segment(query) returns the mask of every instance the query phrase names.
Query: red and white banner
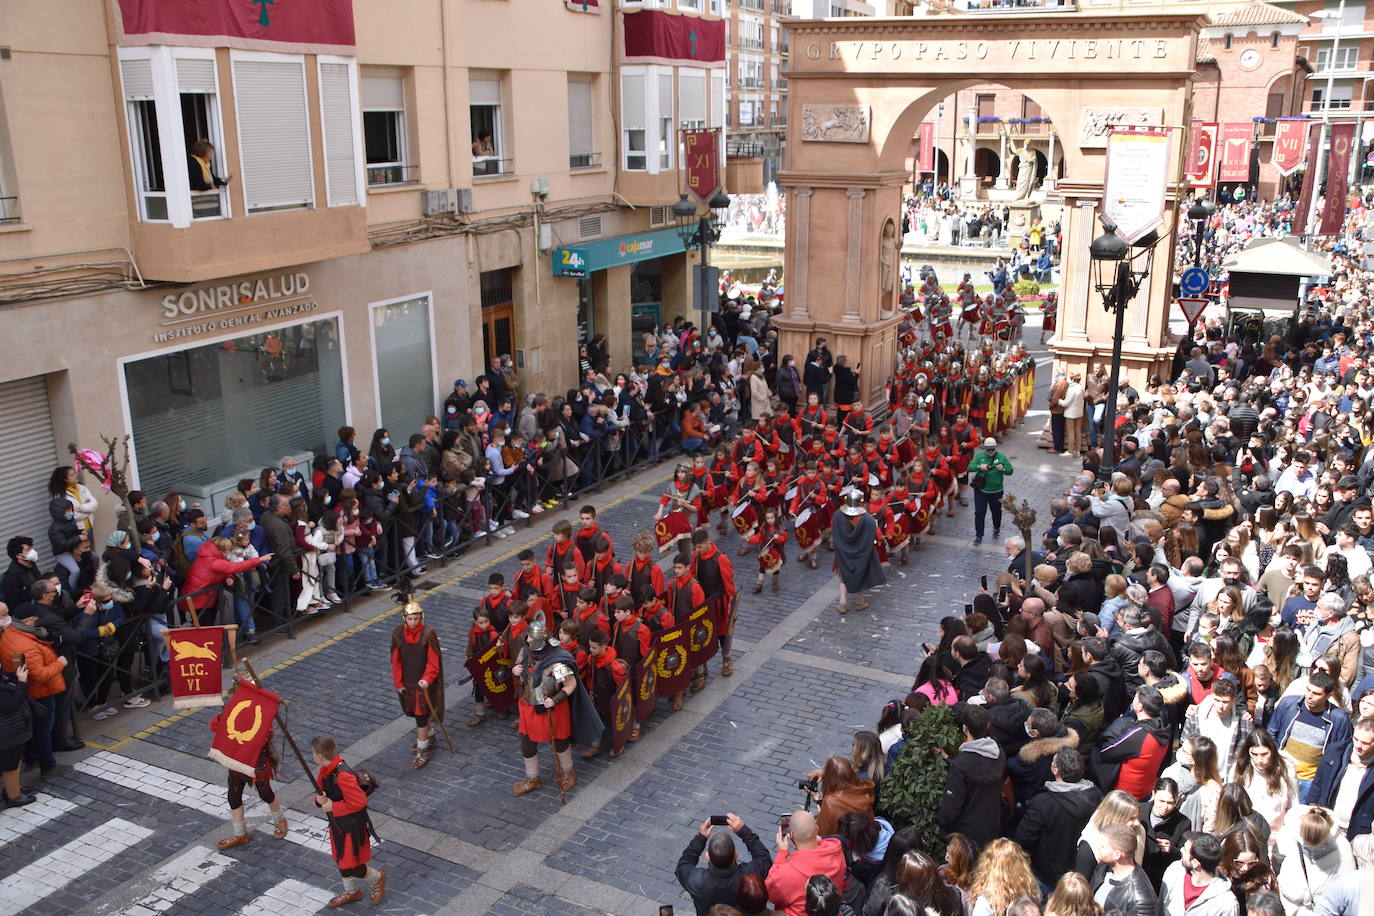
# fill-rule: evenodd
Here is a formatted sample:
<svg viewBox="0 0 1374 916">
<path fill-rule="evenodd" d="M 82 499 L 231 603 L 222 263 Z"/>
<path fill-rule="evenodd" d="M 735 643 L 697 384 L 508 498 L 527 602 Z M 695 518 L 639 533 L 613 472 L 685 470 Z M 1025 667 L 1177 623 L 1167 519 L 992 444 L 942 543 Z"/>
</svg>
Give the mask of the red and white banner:
<svg viewBox="0 0 1374 916">
<path fill-rule="evenodd" d="M 214 737 L 209 757 L 227 767 L 250 777 L 254 774 L 262 749 L 270 738 L 273 720 L 282 699 L 278 695 L 246 681 L 240 680 L 227 706 L 214 721 Z"/>
<path fill-rule="evenodd" d="M 719 135 L 717 129 L 697 129 L 681 131 L 688 191 L 704 203 L 710 200 L 720 186 L 719 163 Z"/>
<path fill-rule="evenodd" d="M 1214 182 L 1216 159 L 1216 151 L 1219 129 L 1218 123 L 1194 120 L 1191 125 L 1189 150 L 1186 173 L 1188 186 L 1192 188 L 1211 188 Z"/>
<path fill-rule="evenodd" d="M 352 0 L 154 0 L 114 0 L 118 9 L 119 44 L 129 46 L 157 44 L 316 53 L 354 54 L 355 41 Z"/>
<path fill-rule="evenodd" d="M 1349 186 L 1350 161 L 1355 143 L 1355 123 L 1350 123 L 1332 124 L 1325 187 L 1326 193 L 1317 235 L 1339 234 L 1344 224 Z"/>
<path fill-rule="evenodd" d="M 1226 183 L 1248 183 L 1250 179 L 1250 161 L 1253 127 L 1250 122 L 1229 122 L 1222 125 L 1220 136 L 1221 145 L 1220 166 L 1217 182 Z"/>
<path fill-rule="evenodd" d="M 1306 132 L 1311 122 L 1306 119 L 1281 119 L 1277 121 L 1273 144 L 1273 155 L 1272 162 L 1280 176 L 1286 177 L 1298 169 L 1305 162 L 1306 144 Z"/>
<path fill-rule="evenodd" d="M 222 705 L 222 648 L 226 627 L 210 627 L 169 629 L 163 633 L 169 654 L 168 668 L 175 708 Z M 231 643 L 235 639 L 236 628 L 228 630 Z"/>
<path fill-rule="evenodd" d="M 1319 156 L 1321 139 L 1323 131 L 1320 127 L 1309 132 L 1307 156 L 1305 160 L 1309 165 L 1304 175 L 1297 211 L 1293 222 L 1292 232 L 1296 235 L 1303 235 L 1306 231 L 1313 198 L 1315 193 L 1316 165 Z"/>
<path fill-rule="evenodd" d="M 918 143 L 918 158 L 917 171 L 924 173 L 932 173 L 934 169 L 934 135 L 936 126 L 934 122 L 922 122 L 920 127 Z"/>
<path fill-rule="evenodd" d="M 709 20 L 656 10 L 622 12 L 624 40 L 624 63 L 680 62 L 717 63 L 725 61 L 725 29 L 723 19 Z"/>
</svg>

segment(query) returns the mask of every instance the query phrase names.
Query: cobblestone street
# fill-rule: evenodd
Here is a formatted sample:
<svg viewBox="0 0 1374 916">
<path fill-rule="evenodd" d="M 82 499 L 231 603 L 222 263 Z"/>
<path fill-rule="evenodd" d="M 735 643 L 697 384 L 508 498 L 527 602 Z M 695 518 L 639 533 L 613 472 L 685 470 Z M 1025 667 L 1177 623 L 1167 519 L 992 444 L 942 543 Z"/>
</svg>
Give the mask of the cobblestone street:
<svg viewBox="0 0 1374 916">
<path fill-rule="evenodd" d="M 515 732 L 502 718 L 468 729 L 471 690 L 457 684 L 470 614 L 493 569 L 512 575 L 520 549 L 547 544 L 550 525 L 577 503 L 428 574 L 420 598 L 449 651 L 449 728 L 458 752 L 436 751 L 425 770 L 409 770 L 412 721 L 400 717 L 390 679 L 386 645 L 399 618 L 388 594 L 367 598 L 286 640 L 270 640 L 251 655 L 267 686 L 289 700 L 289 728 L 302 745 L 316 734 L 335 734 L 348 762 L 375 772 L 382 786 L 370 801 L 381 845 L 374 848 L 374 864 L 388 870 L 387 913 L 516 914 L 647 914 L 666 902 L 691 912 L 672 874 L 678 857 L 703 817 L 733 810 L 770 845 L 777 815 L 800 804 L 797 780 L 831 754 L 847 752 L 853 730 L 872 727 L 883 702 L 904 693 L 939 617 L 961 611 L 979 576 L 1006 567 L 999 540 L 972 545 L 971 505 L 944 519 L 907 566 L 888 568 L 889 584 L 871 595 L 871 609 L 841 617 L 835 610 L 838 588 L 822 553 L 822 569 L 785 566 L 781 592 L 749 593 L 756 567 L 752 557 L 738 558 L 737 581 L 742 591 L 734 677 L 722 678 L 716 661 L 707 687 L 675 715 L 664 700 L 640 739 L 618 759 L 577 760 L 579 783 L 560 807 L 544 750 L 545 788 L 521 799 L 509 793 L 522 771 Z M 224 853 L 214 847 L 228 832 L 223 768 L 207 759 L 212 711 L 176 712 L 167 702 L 83 725 L 89 751 L 65 757 L 75 770 L 41 785 L 40 803 L 0 815 L 0 914 L 305 913 L 321 907 L 339 885 L 307 781 L 288 752 L 281 792 L 292 828 L 287 841 L 272 840 L 264 805 L 249 791 L 248 817 L 255 841 Z M 1041 349 L 1036 409 L 1004 445 L 1016 468 L 1008 489 L 1037 509 L 1043 529 L 1047 500 L 1064 487 L 1074 462 L 1036 449 L 1050 371 Z M 592 498 L 623 560 L 633 534 L 645 528 L 672 465 L 665 464 Z M 732 532 L 722 545 L 733 554 L 739 540 Z"/>
</svg>

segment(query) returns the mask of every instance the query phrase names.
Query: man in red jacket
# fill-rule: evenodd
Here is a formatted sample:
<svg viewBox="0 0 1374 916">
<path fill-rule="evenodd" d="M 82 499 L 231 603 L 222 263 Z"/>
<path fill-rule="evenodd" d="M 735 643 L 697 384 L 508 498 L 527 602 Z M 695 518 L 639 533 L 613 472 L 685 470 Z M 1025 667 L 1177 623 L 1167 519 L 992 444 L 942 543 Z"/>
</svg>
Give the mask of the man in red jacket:
<svg viewBox="0 0 1374 916">
<path fill-rule="evenodd" d="M 823 874 L 830 878 L 837 889 L 844 890 L 847 884 L 848 869 L 839 837 L 819 837 L 814 816 L 802 809 L 791 813 L 786 831 L 780 823 L 776 838 L 777 851 L 765 882 L 770 902 L 789 916 L 806 916 L 806 885 L 812 875 Z"/>
</svg>

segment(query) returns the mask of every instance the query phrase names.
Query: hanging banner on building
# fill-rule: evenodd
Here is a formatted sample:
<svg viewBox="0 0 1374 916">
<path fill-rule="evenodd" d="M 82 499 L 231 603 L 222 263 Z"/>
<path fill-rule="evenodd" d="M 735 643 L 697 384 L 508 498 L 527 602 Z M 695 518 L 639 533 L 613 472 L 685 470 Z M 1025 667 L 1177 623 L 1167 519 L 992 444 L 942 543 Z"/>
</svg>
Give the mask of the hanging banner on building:
<svg viewBox="0 0 1374 916">
<path fill-rule="evenodd" d="M 1115 131 L 1108 136 L 1105 186 L 1103 202 L 1103 218 L 1116 226 L 1116 234 L 1129 244 L 1138 240 L 1159 224 L 1165 212 L 1169 164 L 1169 134 L 1161 130 Z"/>
<path fill-rule="evenodd" d="M 1325 187 L 1325 198 L 1317 234 L 1325 236 L 1340 233 L 1344 223 L 1349 186 L 1350 161 L 1355 141 L 1355 123 L 1350 123 L 1332 124 L 1331 129 Z"/>
<path fill-rule="evenodd" d="M 932 173 L 934 169 L 934 135 L 936 125 L 932 122 L 923 122 L 920 128 L 918 144 L 918 161 L 917 170 L 923 173 Z"/>
<path fill-rule="evenodd" d="M 114 0 L 118 9 L 119 44 L 126 46 L 169 45 L 312 53 L 354 54 L 355 41 L 352 0 L 199 0 L 193 3 L 185 0 Z"/>
<path fill-rule="evenodd" d="M 708 202 L 720 187 L 719 163 L 720 164 L 718 129 L 694 129 L 681 131 L 687 180 L 688 191 L 703 203 Z"/>
<path fill-rule="evenodd" d="M 209 757 L 227 767 L 252 778 L 263 747 L 270 738 L 273 720 L 281 701 L 278 695 L 244 680 L 239 682 L 228 705 L 213 722 L 214 737 Z"/>
<path fill-rule="evenodd" d="M 591 13 L 595 14 L 601 12 L 601 7 L 598 0 L 564 0 L 568 9 L 577 12 Z"/>
<path fill-rule="evenodd" d="M 1229 122 L 1222 125 L 1220 136 L 1221 146 L 1219 183 L 1248 183 L 1250 179 L 1250 160 L 1253 131 L 1252 123 L 1247 122 Z"/>
<path fill-rule="evenodd" d="M 1302 236 L 1306 231 L 1315 191 L 1316 169 L 1323 131 L 1320 127 L 1309 132 L 1307 154 L 1304 161 L 1309 165 L 1304 175 L 1297 211 L 1293 223 L 1292 232 L 1296 235 Z"/>
<path fill-rule="evenodd" d="M 227 628 L 231 644 L 235 638 L 237 628 L 209 627 L 171 629 L 164 631 L 163 637 L 168 649 L 168 668 L 175 708 L 187 708 L 222 705 L 222 654 L 223 638 Z"/>
<path fill-rule="evenodd" d="M 725 61 L 725 38 L 724 19 L 708 20 L 656 10 L 622 12 L 624 40 L 624 63 L 679 63 L 684 61 L 702 63 L 719 63 Z"/>
<path fill-rule="evenodd" d="M 1215 122 L 1205 122 L 1194 120 L 1191 125 L 1189 150 L 1186 175 L 1188 186 L 1192 188 L 1211 188 L 1214 182 L 1216 156 L 1216 147 L 1220 125 Z"/>
<path fill-rule="evenodd" d="M 1273 143 L 1273 164 L 1280 176 L 1287 177 L 1299 168 L 1305 161 L 1306 143 L 1306 132 L 1311 122 L 1305 119 L 1281 119 L 1276 122 L 1276 128 Z"/>
</svg>

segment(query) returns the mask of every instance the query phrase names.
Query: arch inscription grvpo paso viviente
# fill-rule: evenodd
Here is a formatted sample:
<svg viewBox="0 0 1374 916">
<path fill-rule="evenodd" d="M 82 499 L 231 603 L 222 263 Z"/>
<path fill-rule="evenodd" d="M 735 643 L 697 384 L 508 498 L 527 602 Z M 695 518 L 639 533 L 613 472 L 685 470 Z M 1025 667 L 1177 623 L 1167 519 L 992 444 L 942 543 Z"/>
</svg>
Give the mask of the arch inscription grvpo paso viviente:
<svg viewBox="0 0 1374 916">
<path fill-rule="evenodd" d="M 911 139 L 934 107 L 955 91 L 982 83 L 1002 83 L 1033 98 L 1052 121 L 1063 150 L 1065 174 L 1052 193 L 1062 206 L 1065 245 L 1056 355 L 1070 366 L 1105 358 L 1110 351 L 1112 321 L 1092 288 L 1088 244 L 1101 231 L 1097 218 L 1103 192 L 1105 132 L 1117 123 L 1189 124 L 1197 42 L 1207 17 L 1195 13 L 1171 14 L 1156 9 L 1145 15 L 1066 13 L 885 19 L 856 18 L 786 21 L 790 41 L 787 163 L 779 178 L 787 193 L 788 228 L 785 253 L 786 308 L 778 319 L 780 352 L 804 356 L 816 335 L 828 337 L 832 351 L 863 362 L 863 395 L 870 403 L 879 401 L 896 355 L 896 326 L 901 314 L 886 309 L 882 278 L 883 228 L 888 218 L 899 217 Z M 1173 241 L 1167 238 L 1155 253 L 1156 268 L 1127 313 L 1122 365 L 1136 378 L 1167 363 L 1173 352 L 1166 342 Z M 1173 227 L 1187 134 L 1174 130 L 1169 209 L 1160 231 Z"/>
</svg>

